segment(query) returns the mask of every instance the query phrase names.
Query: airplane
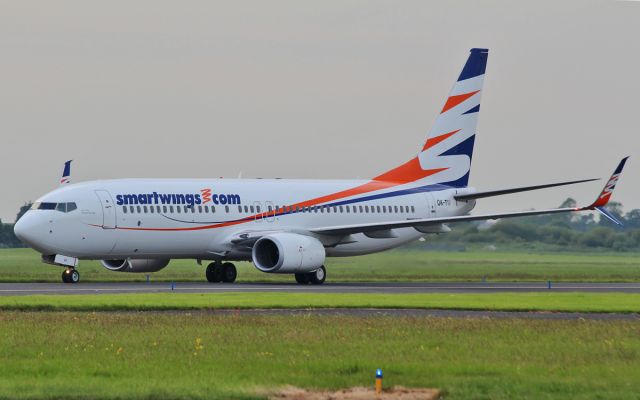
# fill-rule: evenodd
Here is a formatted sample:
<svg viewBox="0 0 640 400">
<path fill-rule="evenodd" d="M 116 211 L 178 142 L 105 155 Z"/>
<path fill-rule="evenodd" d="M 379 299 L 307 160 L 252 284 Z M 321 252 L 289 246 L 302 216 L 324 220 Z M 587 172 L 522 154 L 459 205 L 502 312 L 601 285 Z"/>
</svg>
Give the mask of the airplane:
<svg viewBox="0 0 640 400">
<path fill-rule="evenodd" d="M 31 209 L 16 222 L 15 235 L 41 254 L 43 262 L 63 267 L 62 280 L 66 283 L 76 283 L 81 279 L 76 267 L 80 260 L 101 260 L 102 265 L 110 271 L 141 273 L 156 272 L 167 266 L 171 259 L 194 259 L 200 264 L 208 262 L 204 275 L 209 282 L 234 283 L 238 273 L 232 261 L 250 261 L 263 273 L 293 274 L 298 284 L 322 284 L 326 278 L 325 259 L 374 253 L 398 247 L 427 235 L 450 232 L 450 223 L 594 210 L 616 223 L 621 224 L 605 207 L 610 198 L 628 157 L 621 161 L 595 202 L 585 207 L 549 209 L 469 215 L 478 199 L 592 181 L 588 179 L 479 192 L 468 184 L 488 53 L 487 49 L 473 48 L 441 111 L 417 155 L 396 167 L 367 180 L 218 179 L 119 179 L 70 183 L 70 160 L 66 164 L 60 187 L 35 201 Z"/>
</svg>

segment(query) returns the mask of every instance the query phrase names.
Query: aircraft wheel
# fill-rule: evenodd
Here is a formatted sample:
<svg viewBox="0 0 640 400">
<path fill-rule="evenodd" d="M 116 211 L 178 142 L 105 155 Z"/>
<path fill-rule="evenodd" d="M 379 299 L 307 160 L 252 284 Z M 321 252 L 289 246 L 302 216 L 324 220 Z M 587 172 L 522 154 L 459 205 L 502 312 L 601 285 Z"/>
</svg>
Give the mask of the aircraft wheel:
<svg viewBox="0 0 640 400">
<path fill-rule="evenodd" d="M 230 263 L 225 263 L 221 265 L 222 275 L 222 281 L 226 283 L 231 283 L 235 282 L 237 275 L 237 270 L 234 264 Z"/>
<path fill-rule="evenodd" d="M 209 264 L 206 269 L 206 277 L 208 282 L 215 283 L 221 282 L 223 277 L 222 265 L 219 264 L 214 262 Z"/>
<path fill-rule="evenodd" d="M 320 268 L 313 272 L 309 273 L 309 279 L 312 284 L 319 285 L 324 283 L 326 279 L 326 268 L 322 265 Z"/>
<path fill-rule="evenodd" d="M 295 275 L 295 279 L 298 284 L 305 285 L 310 283 L 310 279 L 309 274 L 305 273 L 296 273 Z"/>
<path fill-rule="evenodd" d="M 62 281 L 65 283 L 78 283 L 80 279 L 80 277 L 79 272 L 74 268 L 67 268 L 63 271 L 62 276 Z"/>
</svg>

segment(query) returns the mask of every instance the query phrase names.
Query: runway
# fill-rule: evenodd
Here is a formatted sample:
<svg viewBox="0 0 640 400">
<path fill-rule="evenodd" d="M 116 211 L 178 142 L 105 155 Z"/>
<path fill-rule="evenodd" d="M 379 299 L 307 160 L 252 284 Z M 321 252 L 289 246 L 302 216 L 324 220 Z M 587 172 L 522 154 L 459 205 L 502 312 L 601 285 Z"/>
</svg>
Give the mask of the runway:
<svg viewBox="0 0 640 400">
<path fill-rule="evenodd" d="M 250 283 L 214 284 L 203 282 L 153 282 L 149 283 L 127 282 L 81 283 L 75 284 L 53 283 L 0 283 L 0 296 L 19 295 L 51 294 L 62 295 L 85 294 L 151 293 L 165 293 L 169 292 L 188 293 L 227 293 L 276 292 L 299 293 L 334 293 L 403 294 L 426 293 L 488 293 L 511 292 L 519 293 L 538 292 L 603 292 L 640 293 L 640 283 L 551 283 L 550 288 L 548 282 L 524 282 L 520 283 L 502 282 L 498 283 L 486 282 L 424 283 L 327 283 L 321 285 L 298 285 L 294 283 Z"/>
</svg>

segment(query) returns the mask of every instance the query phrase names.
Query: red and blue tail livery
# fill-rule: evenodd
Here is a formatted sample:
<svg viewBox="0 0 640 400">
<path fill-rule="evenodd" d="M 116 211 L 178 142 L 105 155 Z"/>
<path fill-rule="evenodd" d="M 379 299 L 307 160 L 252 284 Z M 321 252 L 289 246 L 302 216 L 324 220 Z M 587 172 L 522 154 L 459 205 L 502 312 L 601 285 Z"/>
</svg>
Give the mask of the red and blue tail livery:
<svg viewBox="0 0 640 400">
<path fill-rule="evenodd" d="M 69 160 L 64 163 L 64 165 L 62 177 L 60 181 L 60 184 L 67 184 L 71 182 L 71 176 L 70 178 L 71 172 L 71 164 L 72 160 Z"/>
</svg>

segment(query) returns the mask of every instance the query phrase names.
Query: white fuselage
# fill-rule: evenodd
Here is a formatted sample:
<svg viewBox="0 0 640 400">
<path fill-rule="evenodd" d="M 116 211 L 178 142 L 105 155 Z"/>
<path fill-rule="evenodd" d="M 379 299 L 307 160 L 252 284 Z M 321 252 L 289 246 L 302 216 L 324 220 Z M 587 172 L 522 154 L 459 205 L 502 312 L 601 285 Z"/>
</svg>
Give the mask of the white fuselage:
<svg viewBox="0 0 640 400">
<path fill-rule="evenodd" d="M 197 180 L 124 179 L 116 180 L 94 181 L 65 185 L 39 198 L 35 207 L 20 219 L 22 239 L 44 255 L 60 254 L 81 259 L 174 258 L 251 260 L 251 248 L 243 249 L 233 245 L 234 240 L 254 232 L 283 231 L 307 234 L 313 228 L 461 215 L 468 213 L 474 206 L 474 201 L 458 202 L 452 197 L 456 194 L 473 192 L 471 188 L 457 189 L 436 186 L 422 187 L 412 184 L 395 184 L 350 180 L 287 180 L 283 179 Z M 327 256 L 351 256 L 383 251 L 417 239 L 425 234 L 410 227 L 394 229 L 392 234 L 360 233 L 349 235 L 349 239 L 310 234 L 320 240 L 325 247 Z M 57 211 L 52 203 L 75 204 L 65 213 L 65 206 L 57 206 Z"/>
</svg>

